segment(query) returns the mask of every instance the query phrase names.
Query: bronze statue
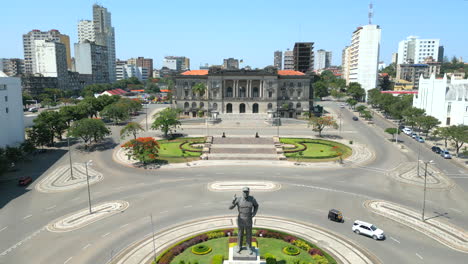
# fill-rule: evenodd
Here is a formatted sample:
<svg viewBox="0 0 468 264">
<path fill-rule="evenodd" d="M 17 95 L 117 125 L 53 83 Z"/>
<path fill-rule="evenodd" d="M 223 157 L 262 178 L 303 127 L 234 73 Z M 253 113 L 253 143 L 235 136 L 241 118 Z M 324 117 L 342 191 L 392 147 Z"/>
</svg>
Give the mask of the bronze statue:
<svg viewBox="0 0 468 264">
<path fill-rule="evenodd" d="M 238 223 L 238 229 L 237 252 L 240 253 L 243 248 L 243 246 L 244 230 L 245 232 L 246 243 L 252 256 L 254 250 L 252 246 L 252 226 L 253 222 L 252 220 L 255 216 L 258 210 L 259 205 L 258 204 L 254 197 L 249 195 L 249 191 L 250 191 L 248 187 L 244 187 L 242 190 L 243 192 L 243 196 L 238 198 L 235 194 L 233 199 L 232 204 L 228 209 L 232 209 L 237 206 L 239 212 L 237 221 Z"/>
</svg>

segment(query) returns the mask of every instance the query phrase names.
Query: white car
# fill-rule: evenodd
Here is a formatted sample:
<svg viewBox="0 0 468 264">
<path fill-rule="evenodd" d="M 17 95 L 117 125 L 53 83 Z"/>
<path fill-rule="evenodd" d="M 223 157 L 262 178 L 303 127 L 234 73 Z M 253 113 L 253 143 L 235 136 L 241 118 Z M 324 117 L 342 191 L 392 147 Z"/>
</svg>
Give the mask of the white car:
<svg viewBox="0 0 468 264">
<path fill-rule="evenodd" d="M 352 228 L 353 232 L 357 234 L 361 234 L 366 235 L 373 238 L 374 240 L 378 240 L 385 239 L 384 231 L 378 228 L 372 224 L 358 220 L 356 220 L 353 225 Z"/>
<path fill-rule="evenodd" d="M 412 131 L 413 130 L 407 127 L 404 127 L 406 128 L 402 128 L 404 129 L 402 130 L 405 134 L 410 135 L 411 135 Z"/>
</svg>

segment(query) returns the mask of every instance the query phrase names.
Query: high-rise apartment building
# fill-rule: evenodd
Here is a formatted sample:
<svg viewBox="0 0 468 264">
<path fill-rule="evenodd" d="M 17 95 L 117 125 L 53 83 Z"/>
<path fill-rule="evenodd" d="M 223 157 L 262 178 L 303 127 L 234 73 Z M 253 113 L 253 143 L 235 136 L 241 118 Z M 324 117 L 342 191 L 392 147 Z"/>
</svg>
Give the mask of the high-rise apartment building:
<svg viewBox="0 0 468 264">
<path fill-rule="evenodd" d="M 92 42 L 86 41 L 82 43 L 75 43 L 75 63 L 76 71 L 82 74 L 86 74 L 91 75 L 92 83 L 110 83 L 109 77 L 108 58 L 107 46 L 98 45 Z"/>
<path fill-rule="evenodd" d="M 348 85 L 349 83 L 349 79 L 350 55 L 351 46 L 347 46 L 343 49 L 342 54 L 342 78 L 346 80 L 346 84 Z"/>
<path fill-rule="evenodd" d="M 90 41 L 95 42 L 95 35 L 94 28 L 94 24 L 92 20 L 80 20 L 78 24 L 78 41 L 79 43 L 83 43 L 86 40 Z"/>
<path fill-rule="evenodd" d="M 398 51 L 398 64 L 414 64 L 421 63 L 429 57 L 438 60 L 439 58 L 439 47 L 440 39 L 419 39 L 419 37 L 413 36 L 409 36 L 407 39 L 399 42 Z"/>
<path fill-rule="evenodd" d="M 58 84 L 61 89 L 65 89 L 67 87 L 68 75 L 67 56 L 67 52 L 64 44 L 52 41 L 44 40 L 34 40 L 34 46 L 35 62 L 33 72 L 42 76 L 47 77 L 57 77 Z"/>
<path fill-rule="evenodd" d="M 392 53 L 392 58 L 391 63 L 396 65 L 398 61 L 398 53 Z"/>
<path fill-rule="evenodd" d="M 349 52 L 343 68 L 347 71 L 343 76 L 347 76 L 347 83 L 354 82 L 358 82 L 366 92 L 377 87 L 378 68 L 381 36 L 381 28 L 377 25 L 370 24 L 357 28 L 353 33 L 351 42 L 351 46 L 346 49 L 344 53 Z"/>
<path fill-rule="evenodd" d="M 24 61 L 23 59 L 15 58 L 0 58 L 0 71 L 2 71 L 8 76 L 13 77 L 18 76 L 24 74 Z"/>
<path fill-rule="evenodd" d="M 314 42 L 296 42 L 294 46 L 293 52 L 294 60 L 294 70 L 299 71 L 304 73 L 312 71 L 314 68 L 314 52 L 313 50 L 314 46 Z"/>
<path fill-rule="evenodd" d="M 111 13 L 106 10 L 108 9 L 95 3 L 93 6 L 93 19 L 95 40 L 96 44 L 107 47 L 107 54 L 109 74 L 109 82 L 116 82 L 116 66 L 115 37 L 115 31 L 113 26 L 112 28 L 111 17 Z"/>
<path fill-rule="evenodd" d="M 315 64 L 314 68 L 315 70 L 319 70 L 327 68 L 331 66 L 332 54 L 332 52 L 321 49 L 319 50 L 317 50 L 316 53 L 314 60 Z"/>
<path fill-rule="evenodd" d="M 189 58 L 181 56 L 166 56 L 163 60 L 163 67 L 165 67 L 171 70 L 178 71 L 185 71 L 189 69 L 190 67 L 190 62 Z"/>
<path fill-rule="evenodd" d="M 65 45 L 66 53 L 67 68 L 70 69 L 72 68 L 71 54 L 70 49 L 70 41 L 68 36 L 61 34 L 58 30 L 52 29 L 54 30 L 47 31 L 33 30 L 23 35 L 24 62 L 25 73 L 34 74 L 36 60 L 35 49 L 34 51 L 35 40 L 46 40 L 61 43 Z"/>
<path fill-rule="evenodd" d="M 153 76 L 153 59 L 141 57 L 137 57 L 139 58 L 132 58 L 128 60 L 127 59 L 127 64 L 132 65 L 134 65 L 138 67 L 146 68 L 148 69 L 148 73 L 147 78 L 149 78 Z M 189 60 L 187 57 L 186 59 L 186 61 L 187 59 L 189 64 Z"/>
<path fill-rule="evenodd" d="M 294 56 L 293 51 L 292 51 L 288 49 L 284 52 L 284 70 L 294 70 Z"/>
<path fill-rule="evenodd" d="M 147 81 L 149 76 L 148 75 L 149 69 L 145 67 L 140 67 L 133 64 L 118 64 L 116 67 L 116 76 L 117 80 L 127 79 L 133 77 L 139 78 L 138 79 L 143 82 Z"/>
<path fill-rule="evenodd" d="M 231 58 L 227 58 L 229 59 L 224 59 L 223 64 L 223 68 L 225 69 L 232 70 L 239 69 L 239 60 L 237 59 Z"/>
<path fill-rule="evenodd" d="M 282 70 L 282 51 L 275 51 L 274 54 L 274 62 L 273 66 L 277 68 L 278 70 Z"/>
<path fill-rule="evenodd" d="M 185 70 L 190 70 L 190 59 L 186 57 L 185 57 L 182 64 L 182 69 Z"/>
</svg>

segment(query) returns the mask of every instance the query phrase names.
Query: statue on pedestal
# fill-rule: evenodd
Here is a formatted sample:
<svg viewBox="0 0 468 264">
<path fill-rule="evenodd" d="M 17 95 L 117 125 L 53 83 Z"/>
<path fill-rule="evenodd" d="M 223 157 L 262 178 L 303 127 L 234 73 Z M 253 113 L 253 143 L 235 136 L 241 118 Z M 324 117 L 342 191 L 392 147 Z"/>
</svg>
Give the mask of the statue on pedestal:
<svg viewBox="0 0 468 264">
<path fill-rule="evenodd" d="M 238 197 L 234 196 L 232 204 L 228 209 L 232 209 L 237 206 L 239 212 L 237 221 L 238 225 L 238 233 L 237 246 L 236 250 L 239 254 L 242 250 L 243 240 L 245 235 L 247 246 L 251 256 L 254 252 L 254 248 L 252 246 L 252 227 L 253 223 L 252 218 L 256 215 L 259 206 L 257 202 L 254 197 L 249 195 L 249 191 L 250 191 L 248 187 L 245 187 L 242 189 L 243 193 L 243 197 Z"/>
</svg>

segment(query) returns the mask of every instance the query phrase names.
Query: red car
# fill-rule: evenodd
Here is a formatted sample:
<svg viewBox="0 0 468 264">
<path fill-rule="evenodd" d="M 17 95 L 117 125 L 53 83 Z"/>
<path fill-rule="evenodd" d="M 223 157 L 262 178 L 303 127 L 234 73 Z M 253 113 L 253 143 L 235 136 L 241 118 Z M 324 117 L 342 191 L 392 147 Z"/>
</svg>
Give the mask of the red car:
<svg viewBox="0 0 468 264">
<path fill-rule="evenodd" d="M 18 182 L 18 185 L 21 186 L 25 186 L 29 185 L 32 181 L 32 177 L 28 176 L 24 176 L 26 177 L 21 177 Z"/>
</svg>

